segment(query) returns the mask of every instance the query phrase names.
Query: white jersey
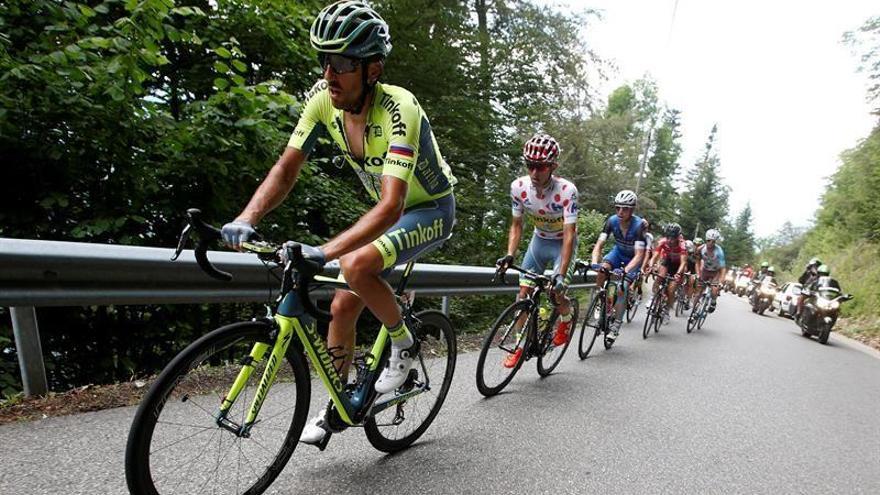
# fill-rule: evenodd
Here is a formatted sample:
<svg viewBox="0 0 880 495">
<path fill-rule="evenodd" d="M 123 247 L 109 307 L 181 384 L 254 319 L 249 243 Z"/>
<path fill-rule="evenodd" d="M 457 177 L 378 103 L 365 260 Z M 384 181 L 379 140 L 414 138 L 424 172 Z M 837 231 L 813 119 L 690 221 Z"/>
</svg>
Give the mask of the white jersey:
<svg viewBox="0 0 880 495">
<path fill-rule="evenodd" d="M 547 187 L 540 191 L 533 186 L 529 176 L 524 176 L 512 181 L 511 186 L 512 212 L 514 217 L 522 217 L 525 213 L 535 225 L 535 233 L 540 237 L 546 239 L 563 239 L 563 225 L 577 223 L 578 209 L 578 192 L 574 184 L 563 178 L 551 176 L 551 180 Z"/>
<path fill-rule="evenodd" d="M 653 242 L 654 238 L 653 234 L 646 232 L 645 235 L 645 248 L 646 252 L 651 252 L 653 249 Z"/>
</svg>

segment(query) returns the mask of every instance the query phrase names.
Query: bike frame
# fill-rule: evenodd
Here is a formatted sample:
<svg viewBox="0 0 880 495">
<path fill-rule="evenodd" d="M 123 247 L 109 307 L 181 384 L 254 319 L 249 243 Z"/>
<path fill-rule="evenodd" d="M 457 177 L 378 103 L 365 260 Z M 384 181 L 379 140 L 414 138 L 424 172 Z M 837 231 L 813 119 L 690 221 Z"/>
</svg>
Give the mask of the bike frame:
<svg viewBox="0 0 880 495">
<path fill-rule="evenodd" d="M 282 299 L 273 318 L 277 326 L 277 336 L 272 347 L 265 343 L 255 344 L 232 386 L 221 402 L 217 418 L 218 425 L 227 429 L 238 430 L 239 428 L 225 418 L 254 372 L 253 364 L 262 360 L 270 352 L 268 364 L 264 370 L 244 423 L 240 428 L 240 433 L 244 436 L 256 422 L 258 414 L 271 387 L 294 335 L 298 338 L 302 347 L 328 392 L 339 416 L 345 423 L 352 426 L 361 423 L 369 412 L 379 412 L 430 389 L 426 372 L 424 386 L 374 404 L 379 394 L 375 392 L 373 385 L 378 378 L 380 366 L 389 337 L 384 325 L 372 345 L 367 364 L 367 375 L 350 394 L 345 393 L 346 381 L 338 372 L 324 340 L 318 332 L 316 320 L 307 314 L 297 293 L 291 289 Z M 414 264 L 411 260 L 406 266 L 396 293 L 398 297 L 402 296 Z M 345 289 L 349 288 L 344 280 L 319 277 L 319 281 L 324 285 Z"/>
</svg>

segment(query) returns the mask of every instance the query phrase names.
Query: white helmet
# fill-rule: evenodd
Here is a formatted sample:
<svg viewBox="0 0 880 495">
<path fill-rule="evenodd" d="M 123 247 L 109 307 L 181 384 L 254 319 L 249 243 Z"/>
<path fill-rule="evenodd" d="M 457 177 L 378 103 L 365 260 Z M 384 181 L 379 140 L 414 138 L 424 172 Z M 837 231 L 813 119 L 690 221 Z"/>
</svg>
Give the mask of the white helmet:
<svg viewBox="0 0 880 495">
<path fill-rule="evenodd" d="M 722 237 L 720 232 L 716 229 L 711 229 L 707 230 L 705 235 L 708 242 L 710 240 L 715 241 L 720 241 Z"/>
<path fill-rule="evenodd" d="M 636 193 L 630 190 L 622 190 L 615 196 L 614 203 L 615 206 L 618 206 L 635 208 L 637 197 Z"/>
<path fill-rule="evenodd" d="M 686 245 L 686 249 L 688 253 L 693 253 L 695 248 L 694 242 L 690 240 L 686 240 L 685 245 Z"/>
</svg>

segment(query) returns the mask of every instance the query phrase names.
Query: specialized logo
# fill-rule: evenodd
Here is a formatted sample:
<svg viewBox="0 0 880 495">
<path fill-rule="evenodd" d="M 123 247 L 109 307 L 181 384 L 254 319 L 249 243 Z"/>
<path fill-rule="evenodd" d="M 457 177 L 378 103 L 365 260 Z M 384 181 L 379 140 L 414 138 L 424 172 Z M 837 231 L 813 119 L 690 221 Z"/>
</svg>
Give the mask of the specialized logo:
<svg viewBox="0 0 880 495">
<path fill-rule="evenodd" d="M 343 385 L 338 373 L 333 364 L 333 359 L 328 352 L 326 345 L 323 340 L 317 332 L 315 321 L 310 324 L 304 326 L 309 342 L 312 346 L 320 364 L 334 390 L 340 394 L 343 390 Z"/>
<path fill-rule="evenodd" d="M 392 134 L 396 136 L 405 136 L 407 129 L 406 123 L 402 122 L 402 118 L 400 112 L 400 104 L 394 101 L 390 94 L 384 93 L 379 104 L 388 111 L 391 116 L 392 126 L 393 130 Z"/>
</svg>

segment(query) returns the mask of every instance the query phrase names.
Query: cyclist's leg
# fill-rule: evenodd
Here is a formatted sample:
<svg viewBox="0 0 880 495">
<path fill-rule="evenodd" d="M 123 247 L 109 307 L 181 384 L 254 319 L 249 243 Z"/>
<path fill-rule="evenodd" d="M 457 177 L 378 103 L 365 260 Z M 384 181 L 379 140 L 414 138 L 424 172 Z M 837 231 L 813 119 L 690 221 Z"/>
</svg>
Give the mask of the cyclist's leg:
<svg viewBox="0 0 880 495">
<path fill-rule="evenodd" d="M 549 261 L 553 262 L 553 274 L 558 274 L 561 267 L 562 259 L 562 254 L 563 242 L 561 239 L 558 243 L 554 243 L 553 249 L 547 249 L 548 258 L 552 257 Z M 564 317 L 570 315 L 570 301 L 566 294 L 558 294 L 554 293 L 553 296 L 559 307 L 560 314 L 563 320 L 568 321 Z M 572 259 L 564 276 L 564 282 L 566 286 L 570 284 L 574 271 L 574 258 L 577 251 L 577 238 L 575 238 L 572 254 Z"/>
<path fill-rule="evenodd" d="M 543 271 L 543 266 L 539 261 L 539 243 L 537 235 L 534 233 L 522 261 L 521 266 L 526 270 L 539 273 Z M 522 357 L 523 349 L 527 340 L 518 338 L 519 346 L 513 354 L 508 355 L 502 365 L 508 368 L 513 368 Z M 518 300 L 522 300 L 529 296 L 534 289 L 534 283 L 521 275 L 519 280 L 520 286 L 520 290 L 518 296 Z M 526 312 L 519 315 L 515 325 L 515 329 L 517 333 L 522 332 L 526 324 L 529 315 Z"/>
<path fill-rule="evenodd" d="M 658 269 L 657 276 L 657 280 L 662 280 L 668 275 L 669 271 L 668 265 L 665 260 L 659 264 Z M 669 288 L 670 284 L 667 283 L 666 288 L 666 293 L 659 297 L 664 297 L 667 305 L 671 299 L 669 295 Z M 655 286 L 659 286 L 659 283 L 655 283 Z M 656 298 L 659 295 L 655 295 Z"/>
<path fill-rule="evenodd" d="M 451 195 L 409 208 L 392 227 L 370 245 L 361 248 L 343 257 L 340 261 L 342 269 L 350 286 L 359 294 L 366 305 L 383 324 L 391 337 L 391 354 L 389 362 L 376 384 L 376 390 L 382 393 L 388 393 L 400 386 L 406 379 L 414 357 L 412 336 L 403 320 L 392 290 L 383 277 L 391 272 L 394 266 L 407 262 L 443 243 L 451 233 L 455 216 L 455 201 Z"/>
<path fill-rule="evenodd" d="M 348 372 L 353 356 L 356 334 L 356 323 L 365 306 L 363 302 L 355 293 L 345 290 L 337 290 L 331 304 L 331 313 L 333 317 L 329 325 L 327 342 L 328 348 L 334 356 L 345 355 L 343 362 L 337 365 L 337 370 L 343 379 L 348 378 Z"/>
</svg>

